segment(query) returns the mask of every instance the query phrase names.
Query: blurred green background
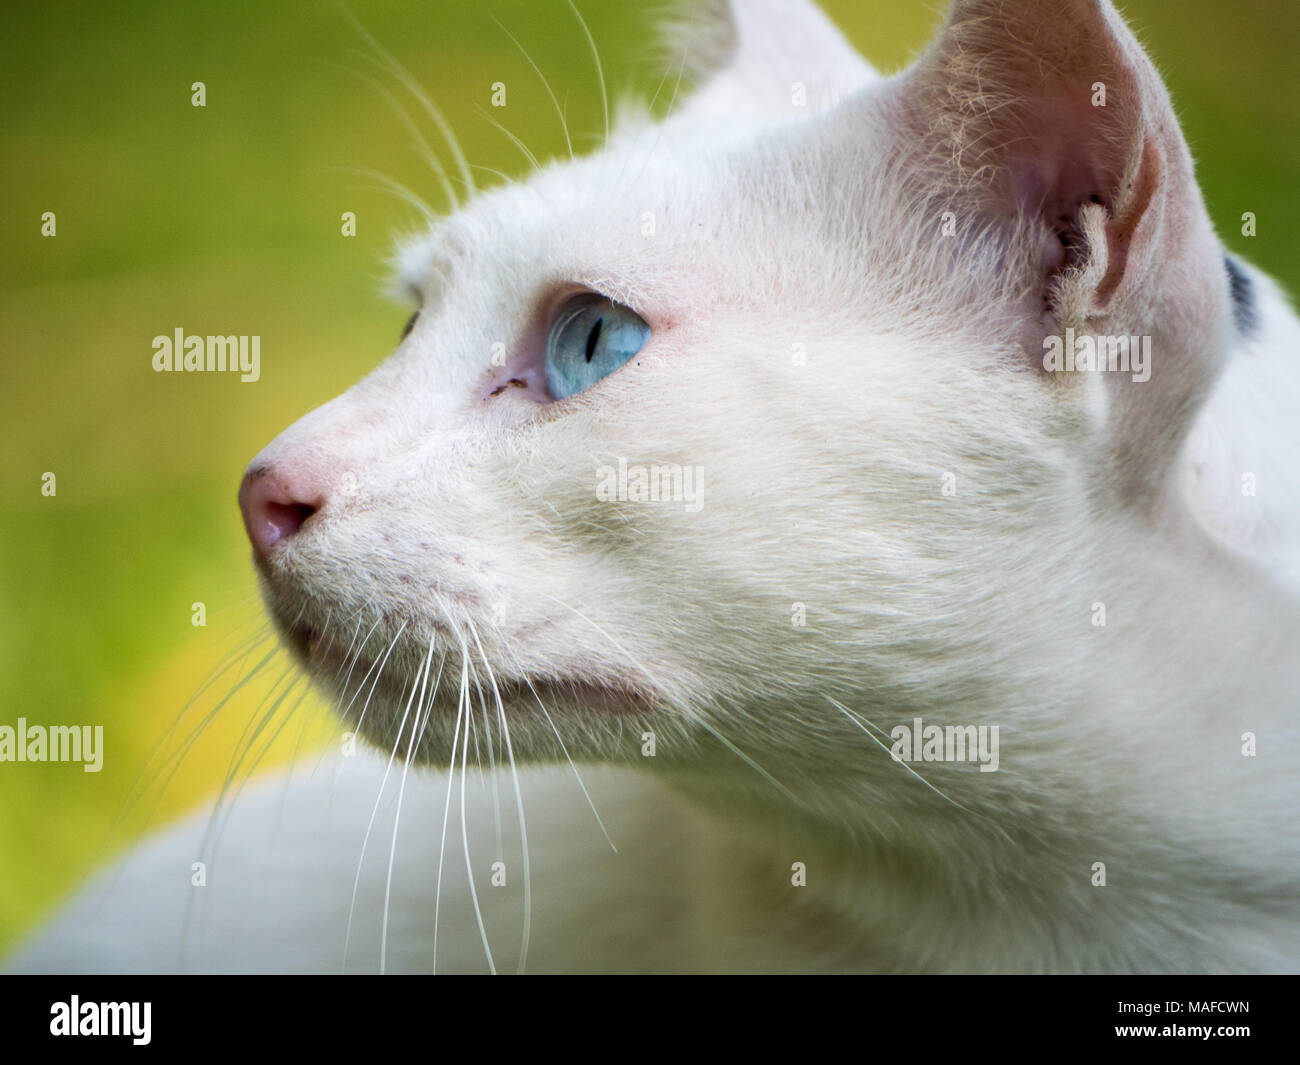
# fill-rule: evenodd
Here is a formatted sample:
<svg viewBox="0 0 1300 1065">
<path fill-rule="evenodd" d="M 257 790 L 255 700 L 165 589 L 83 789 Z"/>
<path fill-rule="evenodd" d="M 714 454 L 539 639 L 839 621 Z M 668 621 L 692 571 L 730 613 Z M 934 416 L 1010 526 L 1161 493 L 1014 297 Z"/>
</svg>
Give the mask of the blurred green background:
<svg viewBox="0 0 1300 1065">
<path fill-rule="evenodd" d="M 419 214 L 357 168 L 379 172 L 445 207 L 405 125 L 360 73 L 403 91 L 364 57 L 365 44 L 341 7 L 322 2 L 52 3 L 9 7 L 0 68 L 5 93 L 0 198 L 6 249 L 0 260 L 0 408 L 5 426 L 0 524 L 0 723 L 104 724 L 106 768 L 0 763 L 0 953 L 132 836 L 216 792 L 246 725 L 286 663 L 283 658 L 225 705 L 170 782 L 147 757 L 210 671 L 263 624 L 234 494 L 246 461 L 293 419 L 347 387 L 393 348 L 408 312 L 380 295 L 393 233 L 414 229 Z M 1197 160 L 1210 211 L 1227 243 L 1295 289 L 1300 285 L 1299 112 L 1294 84 L 1300 5 L 1269 0 L 1140 0 L 1123 9 L 1167 78 Z M 541 82 L 504 31 L 521 41 L 550 80 L 581 146 L 595 144 L 601 126 L 599 94 L 586 39 L 564 0 L 353 0 L 349 8 L 444 109 L 474 164 L 516 175 L 526 170 L 519 150 L 484 117 L 493 81 L 508 83 L 509 108 L 492 112 L 542 158 L 564 151 L 560 128 Z M 650 96 L 659 82 L 652 11 L 611 0 L 578 0 L 599 46 L 612 92 Z M 926 42 L 943 5 L 902 0 L 827 0 L 825 7 L 881 70 L 897 70 Z M 260 334 L 263 378 L 244 385 L 233 375 L 152 373 L 151 338 L 181 326 L 190 334 Z M 267 753 L 264 766 L 324 740 L 330 721 L 309 699 Z M 187 731 L 235 685 L 240 662 L 199 697 L 163 750 L 174 755 Z M 1240 236 L 1241 212 L 1257 213 L 1258 236 Z M 341 212 L 357 213 L 356 238 L 340 235 Z M 57 237 L 40 236 L 44 211 L 57 213 Z M 207 107 L 191 107 L 192 82 L 206 83 Z M 193 602 L 206 603 L 207 627 L 191 625 Z M 57 474 L 57 496 L 41 496 L 44 472 Z M 126 802 L 144 773 L 145 801 Z"/>
</svg>

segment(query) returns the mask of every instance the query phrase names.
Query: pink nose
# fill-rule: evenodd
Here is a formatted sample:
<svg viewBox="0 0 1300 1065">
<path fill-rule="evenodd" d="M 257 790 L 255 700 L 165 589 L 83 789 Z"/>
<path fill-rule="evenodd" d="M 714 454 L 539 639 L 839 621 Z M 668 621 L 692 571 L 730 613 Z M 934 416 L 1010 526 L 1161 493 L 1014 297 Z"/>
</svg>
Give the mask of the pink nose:
<svg viewBox="0 0 1300 1065">
<path fill-rule="evenodd" d="M 239 502 L 248 536 L 258 556 L 265 560 L 276 544 L 295 535 L 309 518 L 325 504 L 323 495 L 283 475 L 273 466 L 251 471 L 245 475 L 239 491 Z"/>
</svg>

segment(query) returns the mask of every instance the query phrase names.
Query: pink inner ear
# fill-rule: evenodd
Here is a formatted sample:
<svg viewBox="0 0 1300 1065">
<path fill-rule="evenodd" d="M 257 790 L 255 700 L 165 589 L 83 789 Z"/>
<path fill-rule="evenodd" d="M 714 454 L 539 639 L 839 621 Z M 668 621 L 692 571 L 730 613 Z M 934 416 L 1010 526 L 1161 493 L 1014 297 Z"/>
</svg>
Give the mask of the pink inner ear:
<svg viewBox="0 0 1300 1065">
<path fill-rule="evenodd" d="M 1047 273 L 1055 273 L 1082 260 L 1087 251 L 1079 223 L 1079 211 L 1085 203 L 1104 203 L 1106 199 L 1102 185 L 1085 155 L 1074 158 L 1056 157 L 1039 161 L 1017 170 L 1013 177 L 1015 201 L 1023 215 L 1039 218 L 1042 225 L 1042 251 L 1043 267 Z"/>
<path fill-rule="evenodd" d="M 1055 272 L 1079 260 L 1086 253 L 1079 225 L 1079 211 L 1086 203 L 1100 203 L 1111 211 L 1123 178 L 1123 161 L 1115 159 L 1115 148 L 1107 143 L 1101 125 L 1106 116 L 1092 107 L 1087 97 L 1077 92 L 1042 101 L 1021 135 L 1019 144 L 1008 145 L 1013 197 L 1022 215 L 1038 217 L 1045 228 L 1044 255 L 1049 272 Z"/>
</svg>

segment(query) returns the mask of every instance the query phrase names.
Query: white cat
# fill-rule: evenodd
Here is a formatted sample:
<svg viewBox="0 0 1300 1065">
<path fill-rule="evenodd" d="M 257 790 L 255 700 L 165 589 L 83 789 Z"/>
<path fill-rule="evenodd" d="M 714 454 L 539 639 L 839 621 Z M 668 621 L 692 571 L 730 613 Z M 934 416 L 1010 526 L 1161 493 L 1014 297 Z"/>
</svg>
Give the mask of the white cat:
<svg viewBox="0 0 1300 1065">
<path fill-rule="evenodd" d="M 264 782 L 239 799 L 218 849 L 203 848 L 204 814 L 147 843 L 12 959 L 18 970 L 425 971 L 501 970 L 1270 971 L 1300 968 L 1300 747 L 1297 743 L 1300 540 L 1300 324 L 1271 281 L 1225 256 L 1200 197 L 1187 147 L 1159 76 L 1107 0 L 958 0 L 933 45 L 903 74 L 883 79 L 803 0 L 730 0 L 681 21 L 695 91 L 662 122 L 625 114 L 600 151 L 478 195 L 400 257 L 420 315 L 394 355 L 352 390 L 294 424 L 253 461 L 240 495 L 269 605 L 288 642 L 341 704 L 343 718 L 382 751 Z M 209 863 L 208 887 L 189 886 L 196 860 Z"/>
</svg>

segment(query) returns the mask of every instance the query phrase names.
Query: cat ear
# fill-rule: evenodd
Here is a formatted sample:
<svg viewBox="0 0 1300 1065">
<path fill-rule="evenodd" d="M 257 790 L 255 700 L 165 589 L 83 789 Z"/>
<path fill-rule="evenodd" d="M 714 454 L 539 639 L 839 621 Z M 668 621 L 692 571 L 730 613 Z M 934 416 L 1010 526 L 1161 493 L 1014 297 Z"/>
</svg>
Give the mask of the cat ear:
<svg viewBox="0 0 1300 1065">
<path fill-rule="evenodd" d="M 937 41 L 897 85 L 907 124 L 904 147 L 922 153 L 920 179 L 938 188 L 972 235 L 997 227 L 1028 295 L 1025 312 L 1029 349 L 1069 327 L 1088 334 L 1150 337 L 1150 379 L 1137 384 L 1130 374 L 1107 373 L 1111 437 L 1133 475 L 1150 486 L 1170 459 L 1228 344 L 1231 304 L 1223 254 L 1203 205 L 1188 150 L 1161 78 L 1108 0 L 957 0 Z"/>
<path fill-rule="evenodd" d="M 682 113 L 706 119 L 731 120 L 744 117 L 821 110 L 880 77 L 811 0 L 695 0 L 664 28 L 670 77 L 680 71 L 683 77 L 699 86 L 678 110 Z"/>
</svg>

